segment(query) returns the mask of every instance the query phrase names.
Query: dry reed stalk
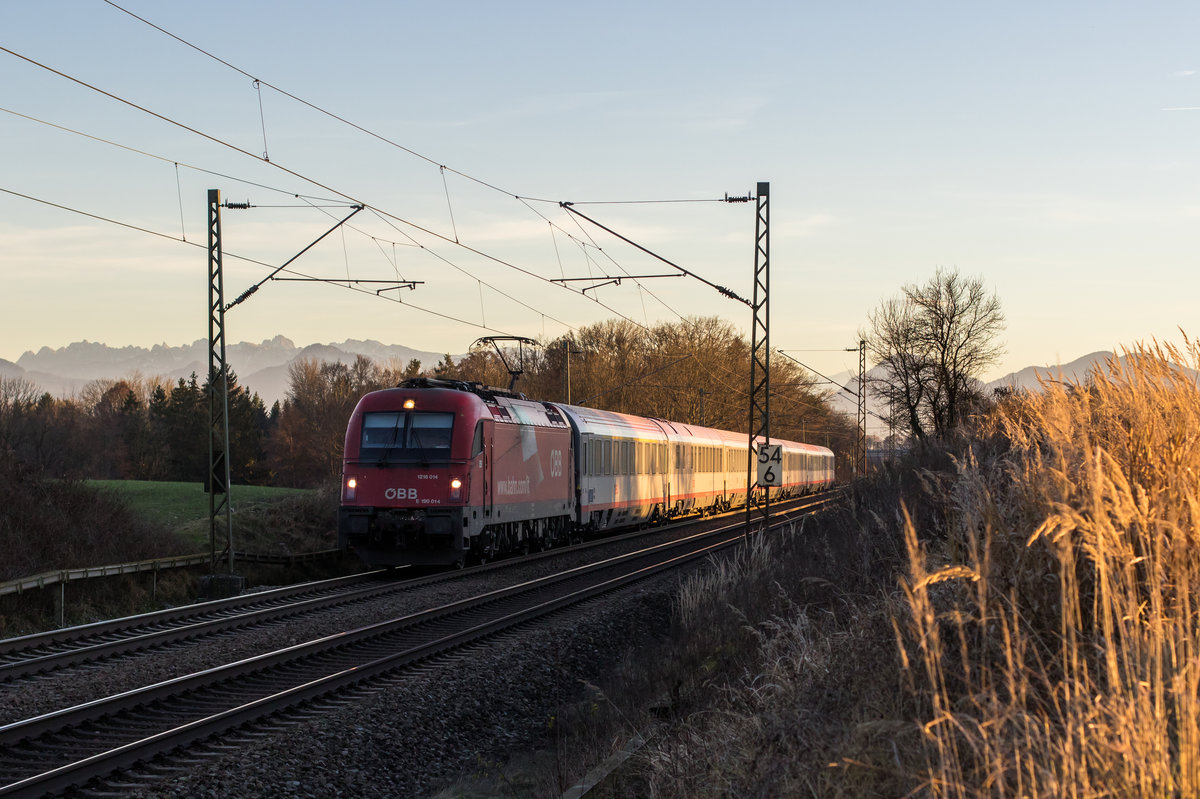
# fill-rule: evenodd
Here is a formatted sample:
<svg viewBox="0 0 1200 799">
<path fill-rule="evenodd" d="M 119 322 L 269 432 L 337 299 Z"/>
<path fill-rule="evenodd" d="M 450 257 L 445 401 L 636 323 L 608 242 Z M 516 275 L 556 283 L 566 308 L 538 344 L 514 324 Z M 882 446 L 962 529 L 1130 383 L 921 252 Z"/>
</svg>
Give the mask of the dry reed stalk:
<svg viewBox="0 0 1200 799">
<path fill-rule="evenodd" d="M 936 796 L 1106 796 L 1197 795 L 1200 791 L 1200 602 L 1200 394 L 1194 376 L 1178 364 L 1200 367 L 1200 347 L 1185 338 L 1184 349 L 1158 344 L 1136 347 L 1081 385 L 1045 384 L 1043 392 L 1010 399 L 990 420 L 992 434 L 1009 442 L 1008 452 L 988 463 L 963 462 L 954 489 L 947 553 L 955 559 L 934 568 L 908 521 L 909 573 L 903 585 L 908 617 L 901 630 L 914 683 L 928 702 L 928 722 L 924 725 L 927 791 Z"/>
</svg>

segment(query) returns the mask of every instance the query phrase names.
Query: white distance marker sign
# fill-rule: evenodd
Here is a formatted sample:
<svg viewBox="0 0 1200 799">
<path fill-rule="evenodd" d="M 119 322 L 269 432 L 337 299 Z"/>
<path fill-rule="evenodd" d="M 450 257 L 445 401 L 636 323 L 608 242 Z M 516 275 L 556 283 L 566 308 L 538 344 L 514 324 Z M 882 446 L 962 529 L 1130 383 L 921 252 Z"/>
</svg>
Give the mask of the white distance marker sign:
<svg viewBox="0 0 1200 799">
<path fill-rule="evenodd" d="M 759 446 L 757 453 L 757 486 L 761 487 L 772 488 L 780 486 L 782 482 L 782 445 L 774 444 Z"/>
</svg>

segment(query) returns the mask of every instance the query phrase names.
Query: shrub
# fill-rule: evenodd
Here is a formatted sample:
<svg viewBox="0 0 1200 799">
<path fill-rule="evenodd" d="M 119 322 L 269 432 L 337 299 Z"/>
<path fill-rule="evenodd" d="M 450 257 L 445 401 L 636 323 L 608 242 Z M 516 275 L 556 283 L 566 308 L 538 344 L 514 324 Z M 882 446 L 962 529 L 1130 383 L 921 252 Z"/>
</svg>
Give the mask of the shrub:
<svg viewBox="0 0 1200 799">
<path fill-rule="evenodd" d="M 173 535 L 137 519 L 120 499 L 109 492 L 89 487 L 77 481 L 44 478 L 12 460 L 0 462 L 0 550 L 6 554 L 0 561 L 0 581 L 54 570 L 138 560 L 179 554 L 182 548 Z"/>
</svg>

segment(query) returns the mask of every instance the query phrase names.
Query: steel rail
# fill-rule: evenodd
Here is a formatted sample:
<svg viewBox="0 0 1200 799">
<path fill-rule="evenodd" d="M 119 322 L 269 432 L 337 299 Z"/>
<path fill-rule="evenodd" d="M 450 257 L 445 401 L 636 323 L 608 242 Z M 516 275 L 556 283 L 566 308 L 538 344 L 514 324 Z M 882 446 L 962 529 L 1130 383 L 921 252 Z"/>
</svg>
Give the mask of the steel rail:
<svg viewBox="0 0 1200 799">
<path fill-rule="evenodd" d="M 0 728 L 0 760 L 28 768 L 24 760 L 51 752 L 80 758 L 40 773 L 9 775 L 17 780 L 0 787 L 0 796 L 31 791 L 59 791 L 135 762 L 319 696 L 324 695 L 547 615 L 741 542 L 741 525 L 734 524 L 493 592 L 399 619 L 332 636 L 12 724 Z M 408 640 L 418 629 L 451 622 L 457 616 L 460 629 L 415 642 Z M 168 717 L 166 730 L 146 729 L 147 721 L 122 732 L 112 727 L 143 716 Z M 110 740 L 121 733 L 126 740 L 108 751 L 96 752 L 87 739 L 97 731 Z M 248 683 L 268 683 L 265 694 L 247 698 L 229 697 Z M 187 720 L 170 719 L 169 709 L 185 707 L 199 708 L 200 717 Z M 213 709 L 207 699 L 189 694 L 203 687 L 210 687 L 226 705 Z M 290 683 L 284 688 L 268 685 L 279 677 L 268 670 L 282 670 Z M 303 656 L 317 661 L 301 670 L 296 661 Z M 546 591 L 559 589 L 560 595 L 546 599 Z M 589 581 L 581 588 L 572 587 L 579 580 Z M 399 635 L 401 640 L 389 642 L 386 637 Z"/>
<path fill-rule="evenodd" d="M 377 580 L 387 572 L 382 570 L 266 591 L 4 640 L 0 640 L 0 683 L 121 655 L 152 650 L 173 643 L 267 623 L 295 616 L 320 612 L 327 609 L 525 563 L 647 535 L 646 530 L 628 533 L 537 553 L 518 559 L 502 560 L 469 569 L 380 585 Z M 688 527 L 701 521 L 694 518 Z"/>
<path fill-rule="evenodd" d="M 383 574 L 383 569 L 341 577 L 304 583 L 238 596 L 179 606 L 173 608 L 25 635 L 0 640 L 0 659 L 14 653 L 80 641 L 84 639 L 125 632 L 131 629 L 174 623 L 186 623 L 205 614 L 220 613 L 243 607 L 250 603 L 282 601 L 316 592 L 339 589 L 375 578 Z"/>
</svg>

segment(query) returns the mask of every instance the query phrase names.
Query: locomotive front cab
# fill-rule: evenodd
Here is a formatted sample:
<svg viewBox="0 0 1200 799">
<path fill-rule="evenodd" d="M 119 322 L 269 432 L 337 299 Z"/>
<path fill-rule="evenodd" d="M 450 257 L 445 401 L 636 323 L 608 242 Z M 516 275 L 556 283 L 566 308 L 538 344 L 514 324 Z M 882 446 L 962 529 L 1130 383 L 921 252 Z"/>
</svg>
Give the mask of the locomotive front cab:
<svg viewBox="0 0 1200 799">
<path fill-rule="evenodd" d="M 339 544 L 351 548 L 372 565 L 392 566 L 404 563 L 442 565 L 460 562 L 463 552 L 463 508 L 470 494 L 470 450 L 475 431 L 477 413 L 472 412 L 469 396 L 458 392 L 389 389 L 364 396 L 352 416 L 347 431 L 339 525 Z"/>
</svg>

